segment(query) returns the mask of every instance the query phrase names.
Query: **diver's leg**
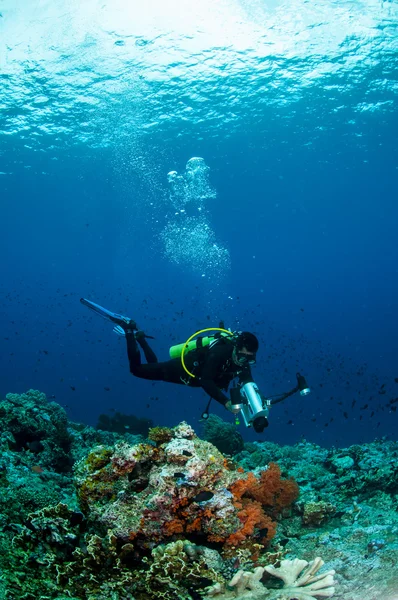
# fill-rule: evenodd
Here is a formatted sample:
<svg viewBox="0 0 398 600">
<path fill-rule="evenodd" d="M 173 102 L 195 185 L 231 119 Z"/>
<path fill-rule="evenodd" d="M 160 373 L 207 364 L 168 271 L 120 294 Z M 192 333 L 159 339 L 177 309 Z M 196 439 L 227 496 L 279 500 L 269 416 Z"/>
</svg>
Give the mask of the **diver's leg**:
<svg viewBox="0 0 398 600">
<path fill-rule="evenodd" d="M 127 351 L 130 368 L 130 372 L 134 373 L 135 370 L 141 366 L 141 358 L 139 349 L 136 342 L 135 335 L 133 330 L 125 330 L 125 337 L 127 344 Z"/>
<path fill-rule="evenodd" d="M 146 340 L 145 332 L 141 331 L 137 331 L 135 334 L 135 338 L 138 342 L 144 352 L 145 358 L 148 364 L 158 363 L 158 360 L 154 352 L 151 348 Z"/>
<path fill-rule="evenodd" d="M 184 383 L 181 379 L 184 373 L 179 359 L 173 359 L 163 362 L 153 362 L 149 364 L 141 364 L 141 358 L 140 353 L 134 333 L 130 331 L 126 331 L 127 350 L 130 368 L 130 372 L 137 377 L 155 381 L 162 381 L 174 383 Z M 148 345 L 149 350 L 152 352 L 154 359 L 156 357 Z"/>
</svg>

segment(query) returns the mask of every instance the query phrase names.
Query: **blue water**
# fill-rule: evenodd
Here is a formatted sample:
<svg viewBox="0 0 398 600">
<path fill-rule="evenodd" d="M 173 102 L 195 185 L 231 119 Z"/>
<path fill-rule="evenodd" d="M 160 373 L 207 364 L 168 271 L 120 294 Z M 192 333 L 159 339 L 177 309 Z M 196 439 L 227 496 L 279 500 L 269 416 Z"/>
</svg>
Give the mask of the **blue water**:
<svg viewBox="0 0 398 600">
<path fill-rule="evenodd" d="M 259 437 L 241 427 L 244 438 L 292 443 L 303 438 L 324 445 L 347 445 L 386 436 L 396 439 L 398 376 L 397 113 L 398 11 L 396 2 L 364 1 L 203 1 L 199 3 L 102 1 L 66 2 L 3 0 L 0 4 L 0 120 L 1 276 L 0 395 L 38 388 L 66 407 L 70 419 L 95 425 L 98 415 L 113 409 L 153 419 L 156 424 L 174 425 L 185 418 L 200 432 L 200 415 L 208 400 L 201 390 L 135 379 L 129 373 L 123 340 L 112 333 L 112 326 L 80 305 L 81 295 L 134 318 L 145 331 L 155 337 L 153 346 L 161 360 L 167 358 L 169 345 L 184 341 L 196 330 L 217 325 L 222 318 L 229 327 L 254 331 L 262 342 L 254 377 L 265 396 L 283 392 L 294 386 L 298 369 L 306 376 L 313 393 L 305 398 L 295 396 L 272 408 L 269 429 Z M 228 419 L 232 417 L 213 401 L 213 411 Z"/>
</svg>

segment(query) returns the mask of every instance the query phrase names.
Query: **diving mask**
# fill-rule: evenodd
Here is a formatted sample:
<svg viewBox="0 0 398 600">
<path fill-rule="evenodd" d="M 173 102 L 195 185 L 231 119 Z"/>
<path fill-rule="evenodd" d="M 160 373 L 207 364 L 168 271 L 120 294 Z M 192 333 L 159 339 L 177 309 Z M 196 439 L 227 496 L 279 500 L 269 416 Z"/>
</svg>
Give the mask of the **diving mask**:
<svg viewBox="0 0 398 600">
<path fill-rule="evenodd" d="M 236 347 L 234 350 L 233 359 L 235 363 L 241 366 L 248 365 L 254 365 L 256 362 L 256 355 L 252 353 L 248 353 L 237 349 Z"/>
</svg>

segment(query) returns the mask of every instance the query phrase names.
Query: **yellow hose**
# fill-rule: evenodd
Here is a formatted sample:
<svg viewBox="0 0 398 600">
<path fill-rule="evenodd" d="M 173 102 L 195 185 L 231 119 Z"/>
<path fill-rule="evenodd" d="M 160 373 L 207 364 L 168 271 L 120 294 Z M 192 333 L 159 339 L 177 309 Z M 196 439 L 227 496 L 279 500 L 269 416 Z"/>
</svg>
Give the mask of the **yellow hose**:
<svg viewBox="0 0 398 600">
<path fill-rule="evenodd" d="M 196 336 L 209 331 L 220 331 L 232 336 L 234 334 L 230 331 L 222 328 L 207 328 L 196 332 L 191 336 L 188 339 L 185 343 L 182 349 L 181 354 L 181 362 L 184 369 L 188 375 L 192 377 L 196 377 L 195 375 L 188 370 L 185 364 L 184 355 L 185 352 L 188 345 L 192 339 Z"/>
</svg>

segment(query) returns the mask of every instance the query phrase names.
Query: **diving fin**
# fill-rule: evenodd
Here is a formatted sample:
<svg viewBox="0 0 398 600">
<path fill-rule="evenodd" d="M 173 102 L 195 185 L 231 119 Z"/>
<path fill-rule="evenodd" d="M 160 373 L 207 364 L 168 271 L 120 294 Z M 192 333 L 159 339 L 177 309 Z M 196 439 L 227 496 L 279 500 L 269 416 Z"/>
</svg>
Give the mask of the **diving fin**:
<svg viewBox="0 0 398 600">
<path fill-rule="evenodd" d="M 92 310 L 102 317 L 110 321 L 115 324 L 113 332 L 121 336 L 125 336 L 125 331 L 122 325 L 129 325 L 129 330 L 130 328 L 136 332 L 138 329 L 136 324 L 133 320 L 128 317 L 112 312 L 97 304 L 84 298 L 81 298 L 80 301 L 83 305 Z M 145 334 L 142 332 L 144 338 L 153 339 L 153 337 Z"/>
<path fill-rule="evenodd" d="M 116 325 L 113 329 L 113 332 L 120 336 L 125 336 L 125 331 L 120 326 Z"/>
<path fill-rule="evenodd" d="M 81 298 L 80 301 L 83 305 L 94 311 L 102 317 L 116 324 L 116 326 L 122 329 L 121 325 L 132 325 L 132 329 L 137 329 L 136 324 L 128 317 L 112 312 L 97 304 L 84 298 Z"/>
</svg>

